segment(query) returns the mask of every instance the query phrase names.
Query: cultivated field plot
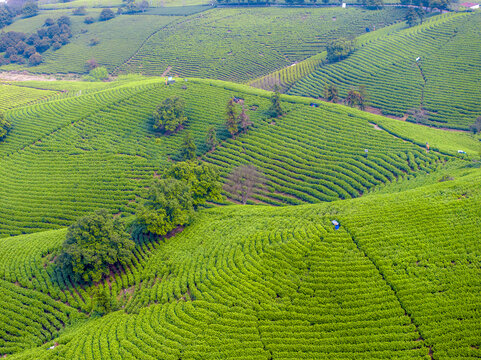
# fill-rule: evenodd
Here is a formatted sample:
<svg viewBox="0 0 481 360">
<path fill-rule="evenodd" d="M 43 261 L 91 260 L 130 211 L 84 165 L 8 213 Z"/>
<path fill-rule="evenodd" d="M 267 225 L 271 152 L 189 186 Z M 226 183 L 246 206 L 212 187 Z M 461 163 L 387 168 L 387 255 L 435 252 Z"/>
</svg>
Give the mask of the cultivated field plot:
<svg viewBox="0 0 481 360">
<path fill-rule="evenodd" d="M 11 83 L 4 83 L 0 82 L 0 111 L 5 111 L 12 108 L 28 104 L 35 101 L 42 99 L 46 99 L 51 96 L 53 96 L 57 93 L 54 91 L 42 90 L 38 89 L 34 89 L 12 85 Z"/>
<path fill-rule="evenodd" d="M 431 354 L 434 359 L 479 358 L 481 324 L 476 310 L 481 304 L 478 294 L 480 290 L 480 194 L 472 188 L 481 184 L 479 171 L 466 169 L 454 180 L 397 194 L 367 196 L 358 200 L 294 207 L 224 207 L 203 211 L 191 226 L 175 237 L 163 242 L 145 240 L 136 253 L 136 263 L 100 286 L 108 286 L 113 295 L 128 296 L 125 308 L 99 319 L 93 319 L 70 326 L 67 318 L 61 318 L 68 328 L 64 333 L 39 347 L 8 356 L 13 359 L 83 359 L 176 359 L 180 358 L 315 359 L 425 359 Z M 45 299 L 47 293 L 66 297 L 76 305 L 89 296 L 89 289 L 68 290 L 68 284 L 51 283 L 45 286 L 45 276 L 54 276 L 45 265 L 66 232 L 61 230 L 10 238 L 0 243 L 0 252 L 8 261 L 0 267 L 0 289 L 10 289 L 13 281 L 18 281 L 17 292 L 29 287 Z M 340 221 L 342 227 L 336 232 L 330 222 L 333 218 Z M 18 344 L 18 349 L 36 346 L 34 340 L 28 344 Z M 16 345 L 10 338 L 6 338 L 8 347 Z M 135 289 L 133 296 L 124 289 Z M 46 333 L 46 340 L 54 337 Z M 46 350 L 55 343 L 54 350 Z"/>
<path fill-rule="evenodd" d="M 321 95 L 326 84 L 332 83 L 339 87 L 341 96 L 345 97 L 350 87 L 365 85 L 372 105 L 381 109 L 383 113 L 403 117 L 407 111 L 414 108 L 423 107 L 430 112 L 427 124 L 439 127 L 467 129 L 481 113 L 481 103 L 477 100 L 481 97 L 480 74 L 481 60 L 477 53 L 481 45 L 480 34 L 481 14 L 449 14 L 437 16 L 419 26 L 389 33 L 359 47 L 349 58 L 338 63 L 321 66 L 311 74 L 297 82 L 288 93 L 316 97 Z"/>
<path fill-rule="evenodd" d="M 430 171 L 442 158 L 434 152 L 428 154 L 418 146 L 395 138 L 385 132 L 375 130 L 361 112 L 335 106 L 314 108 L 295 99 L 284 105 L 289 114 L 272 124 L 265 114 L 270 102 L 266 98 L 193 81 L 167 86 L 161 81 L 150 80 L 127 83 L 115 88 L 71 97 L 20 109 L 7 114 L 13 129 L 0 145 L 2 164 L 0 171 L 0 199 L 3 205 L 0 209 L 0 235 L 12 235 L 69 225 L 74 218 L 104 206 L 112 212 L 133 211 L 135 199 L 142 194 L 142 189 L 150 183 L 154 173 L 166 165 L 169 158 L 178 159 L 184 131 L 169 137 L 156 135 L 152 130 L 152 113 L 156 105 L 165 97 L 176 94 L 186 98 L 188 121 L 185 129 L 192 133 L 198 148 L 199 157 L 206 152 L 205 137 L 210 126 L 215 126 L 219 140 L 226 140 L 228 135 L 224 123 L 224 109 L 230 97 L 242 95 L 255 126 L 247 135 L 240 136 L 237 140 L 227 140 L 216 151 L 205 156 L 206 160 L 218 165 L 224 176 L 237 164 L 251 163 L 257 165 L 265 174 L 268 180 L 266 190 L 256 195 L 258 201 L 274 204 L 297 204 L 305 202 L 329 201 L 357 196 L 370 188 L 409 173 Z M 369 149 L 369 156 L 365 158 L 365 149 Z"/>
<path fill-rule="evenodd" d="M 162 75 L 167 69 L 171 74 L 237 81 L 242 82 L 259 77 L 323 51 L 327 40 L 342 36 L 353 37 L 365 32 L 366 27 L 379 28 L 393 23 L 403 18 L 405 10 L 392 8 L 376 11 L 371 11 L 356 9 L 325 8 L 319 9 L 313 8 L 295 9 L 277 8 L 231 9 L 223 8 L 212 10 L 183 19 L 166 27 L 150 38 L 133 58 L 119 70 L 127 72 L 131 71 L 149 75 Z"/>
</svg>

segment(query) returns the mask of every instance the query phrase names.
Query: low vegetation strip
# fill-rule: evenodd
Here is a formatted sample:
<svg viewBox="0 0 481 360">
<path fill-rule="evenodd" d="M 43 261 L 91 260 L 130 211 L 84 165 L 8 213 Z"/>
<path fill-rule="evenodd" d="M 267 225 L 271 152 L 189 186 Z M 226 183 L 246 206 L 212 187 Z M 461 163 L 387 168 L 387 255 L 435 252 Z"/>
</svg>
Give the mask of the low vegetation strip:
<svg viewBox="0 0 481 360">
<path fill-rule="evenodd" d="M 5 111 L 11 109 L 15 107 L 26 105 L 40 99 L 44 99 L 56 94 L 56 91 L 48 91 L 36 89 L 32 89 L 21 87 L 16 86 L 10 83 L 4 83 L 0 82 L 0 111 Z"/>
</svg>

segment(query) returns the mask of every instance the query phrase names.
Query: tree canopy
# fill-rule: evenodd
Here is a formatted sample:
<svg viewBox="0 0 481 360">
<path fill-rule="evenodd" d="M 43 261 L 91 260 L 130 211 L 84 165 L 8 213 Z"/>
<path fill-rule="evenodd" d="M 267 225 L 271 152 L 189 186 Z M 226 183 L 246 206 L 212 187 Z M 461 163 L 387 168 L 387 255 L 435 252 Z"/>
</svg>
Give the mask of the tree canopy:
<svg viewBox="0 0 481 360">
<path fill-rule="evenodd" d="M 38 6 L 36 3 L 32 2 L 28 2 L 24 4 L 22 8 L 22 13 L 24 16 L 25 17 L 32 17 L 37 15 L 38 13 Z"/>
<path fill-rule="evenodd" d="M 115 15 L 113 11 L 109 8 L 104 8 L 101 12 L 99 18 L 100 21 L 106 21 L 111 19 L 115 17 Z"/>
<path fill-rule="evenodd" d="M 280 93 L 279 88 L 276 84 L 274 92 L 271 97 L 271 106 L 268 111 L 269 116 L 275 118 L 277 118 L 283 115 L 283 111 L 281 107 L 280 100 Z"/>
<path fill-rule="evenodd" d="M 137 222 L 144 231 L 163 236 L 178 226 L 184 225 L 190 222 L 194 214 L 193 204 L 193 200 L 190 186 L 185 181 L 170 178 L 166 179 L 155 179 L 149 189 L 146 201 L 137 213 Z"/>
<path fill-rule="evenodd" d="M 78 281 L 90 282 L 93 281 L 97 282 L 101 280 L 103 276 L 110 275 L 109 266 L 117 264 L 125 264 L 131 259 L 133 250 L 135 245 L 129 234 L 125 231 L 125 226 L 121 220 L 113 218 L 107 211 L 103 209 L 79 219 L 69 227 L 65 242 L 63 243 L 61 253 L 56 260 L 57 265 L 64 270 L 67 274 L 71 275 Z"/>
<path fill-rule="evenodd" d="M 191 160 L 195 159 L 196 155 L 197 146 L 196 146 L 194 141 L 190 133 L 191 132 L 186 132 L 184 139 L 182 144 L 181 153 L 182 160 Z"/>
<path fill-rule="evenodd" d="M 185 106 L 185 100 L 177 96 L 166 98 L 156 109 L 153 114 L 154 120 L 154 129 L 161 131 L 168 134 L 173 133 L 180 129 L 185 121 L 188 121 L 184 114 Z"/>
<path fill-rule="evenodd" d="M 199 161 L 190 161 L 188 162 L 180 162 L 175 164 L 166 171 L 164 176 L 167 178 L 172 178 L 186 182 L 190 186 L 194 207 L 203 204 L 207 201 L 221 201 L 222 197 L 221 193 L 222 187 L 219 173 L 213 165 Z"/>
<path fill-rule="evenodd" d="M 263 182 L 263 178 L 262 174 L 258 171 L 256 167 L 252 165 L 247 165 L 245 166 L 240 166 L 234 169 L 231 174 L 230 174 L 224 187 L 225 190 L 232 195 L 232 197 L 241 201 L 245 205 L 247 201 L 251 196 L 254 191 L 261 186 Z"/>
</svg>

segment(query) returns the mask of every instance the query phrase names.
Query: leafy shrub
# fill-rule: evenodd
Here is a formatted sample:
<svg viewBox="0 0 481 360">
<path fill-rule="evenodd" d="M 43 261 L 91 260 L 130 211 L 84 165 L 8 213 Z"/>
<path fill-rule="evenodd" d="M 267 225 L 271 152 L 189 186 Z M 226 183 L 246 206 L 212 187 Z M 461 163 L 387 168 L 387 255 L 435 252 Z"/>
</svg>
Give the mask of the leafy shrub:
<svg viewBox="0 0 481 360">
<path fill-rule="evenodd" d="M 109 8 L 104 8 L 101 12 L 99 17 L 99 21 L 106 21 L 111 19 L 115 17 L 115 15 L 113 11 Z"/>
<path fill-rule="evenodd" d="M 84 23 L 87 24 L 91 24 L 95 22 L 94 18 L 92 17 L 87 17 L 84 19 Z"/>
<path fill-rule="evenodd" d="M 30 56 L 28 61 L 30 66 L 36 66 L 40 64 L 43 60 L 41 55 L 38 53 L 36 52 Z"/>
<path fill-rule="evenodd" d="M 84 76 L 84 80 L 89 81 L 103 81 L 108 79 L 109 75 L 105 67 L 97 67 L 93 69 L 92 69 L 87 76 Z"/>
</svg>

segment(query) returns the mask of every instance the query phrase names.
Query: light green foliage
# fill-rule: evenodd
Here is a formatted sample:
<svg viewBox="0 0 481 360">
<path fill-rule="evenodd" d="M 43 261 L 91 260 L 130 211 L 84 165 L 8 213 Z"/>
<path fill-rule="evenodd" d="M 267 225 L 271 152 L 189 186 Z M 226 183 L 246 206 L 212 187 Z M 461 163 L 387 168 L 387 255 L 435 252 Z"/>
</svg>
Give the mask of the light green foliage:
<svg viewBox="0 0 481 360">
<path fill-rule="evenodd" d="M 191 160 L 195 159 L 197 147 L 190 133 L 186 131 L 182 145 L 181 150 L 181 156 L 182 160 L 190 161 Z"/>
<path fill-rule="evenodd" d="M 176 163 L 173 165 L 165 172 L 164 177 L 169 178 L 173 178 L 184 181 L 190 185 L 194 208 L 203 204 L 207 201 L 222 201 L 221 191 L 222 190 L 219 173 L 215 166 L 199 161 L 185 161 Z"/>
<path fill-rule="evenodd" d="M 477 13 L 446 14 L 432 17 L 421 25 L 410 28 L 395 26 L 393 32 L 381 32 L 382 36 L 376 37 L 377 31 L 366 37 L 369 41 L 358 42 L 356 51 L 346 59 L 337 63 L 322 66 L 290 88 L 289 93 L 295 95 L 306 95 L 316 97 L 328 83 L 338 86 L 340 97 L 345 98 L 350 88 L 365 84 L 372 106 L 382 109 L 383 113 L 403 117 L 409 109 L 422 107 L 429 112 L 428 124 L 437 127 L 448 127 L 468 130 L 474 119 L 481 114 L 481 88 L 479 84 L 481 80 L 481 58 L 477 56 L 481 43 L 481 14 Z"/>
<path fill-rule="evenodd" d="M 374 25 L 379 28 L 404 17 L 405 10 L 393 8 L 370 12 L 352 8 L 348 9 L 333 8 L 315 9 L 269 8 L 215 9 L 175 22 L 153 35 L 129 61 L 120 68 L 123 71 L 131 71 L 151 75 L 161 75 L 169 68 L 169 74 L 230 80 L 241 82 L 257 78 L 307 58 L 325 50 L 326 41 L 342 36 L 353 37 L 365 32 L 365 28 Z"/>
<path fill-rule="evenodd" d="M 110 266 L 128 263 L 132 256 L 132 251 L 135 245 L 130 236 L 125 230 L 125 225 L 118 219 L 113 220 L 110 214 L 105 210 L 100 210 L 93 214 L 82 217 L 69 227 L 61 252 L 56 261 L 56 263 L 62 270 L 65 274 L 73 276 L 79 281 L 90 282 L 92 281 L 97 282 L 110 273 Z"/>
<path fill-rule="evenodd" d="M 275 90 L 271 97 L 271 107 L 270 107 L 268 112 L 270 117 L 277 118 L 283 115 L 283 109 L 281 108 L 280 97 L 280 93 L 279 91 L 276 87 Z"/>
<path fill-rule="evenodd" d="M 5 117 L 3 113 L 3 112 L 0 111 L 0 140 L 2 140 L 7 134 L 11 126 L 11 125 Z"/>
<path fill-rule="evenodd" d="M 184 116 L 185 108 L 185 101 L 183 98 L 176 96 L 172 97 L 168 97 L 159 105 L 157 107 L 153 114 L 154 120 L 155 122 L 153 126 L 154 129 L 169 134 L 173 133 L 180 129 L 187 120 L 187 116 Z"/>
<path fill-rule="evenodd" d="M 95 67 L 97 68 L 92 69 L 87 76 L 84 76 L 84 80 L 89 81 L 103 81 L 108 79 L 109 75 L 106 68 L 104 67 Z"/>
<path fill-rule="evenodd" d="M 178 226 L 182 226 L 188 224 L 191 220 L 194 214 L 192 194 L 190 192 L 190 187 L 187 182 L 171 178 L 165 179 L 156 179 L 149 188 L 146 200 L 137 214 L 137 223 L 144 231 L 163 236 Z"/>
</svg>

